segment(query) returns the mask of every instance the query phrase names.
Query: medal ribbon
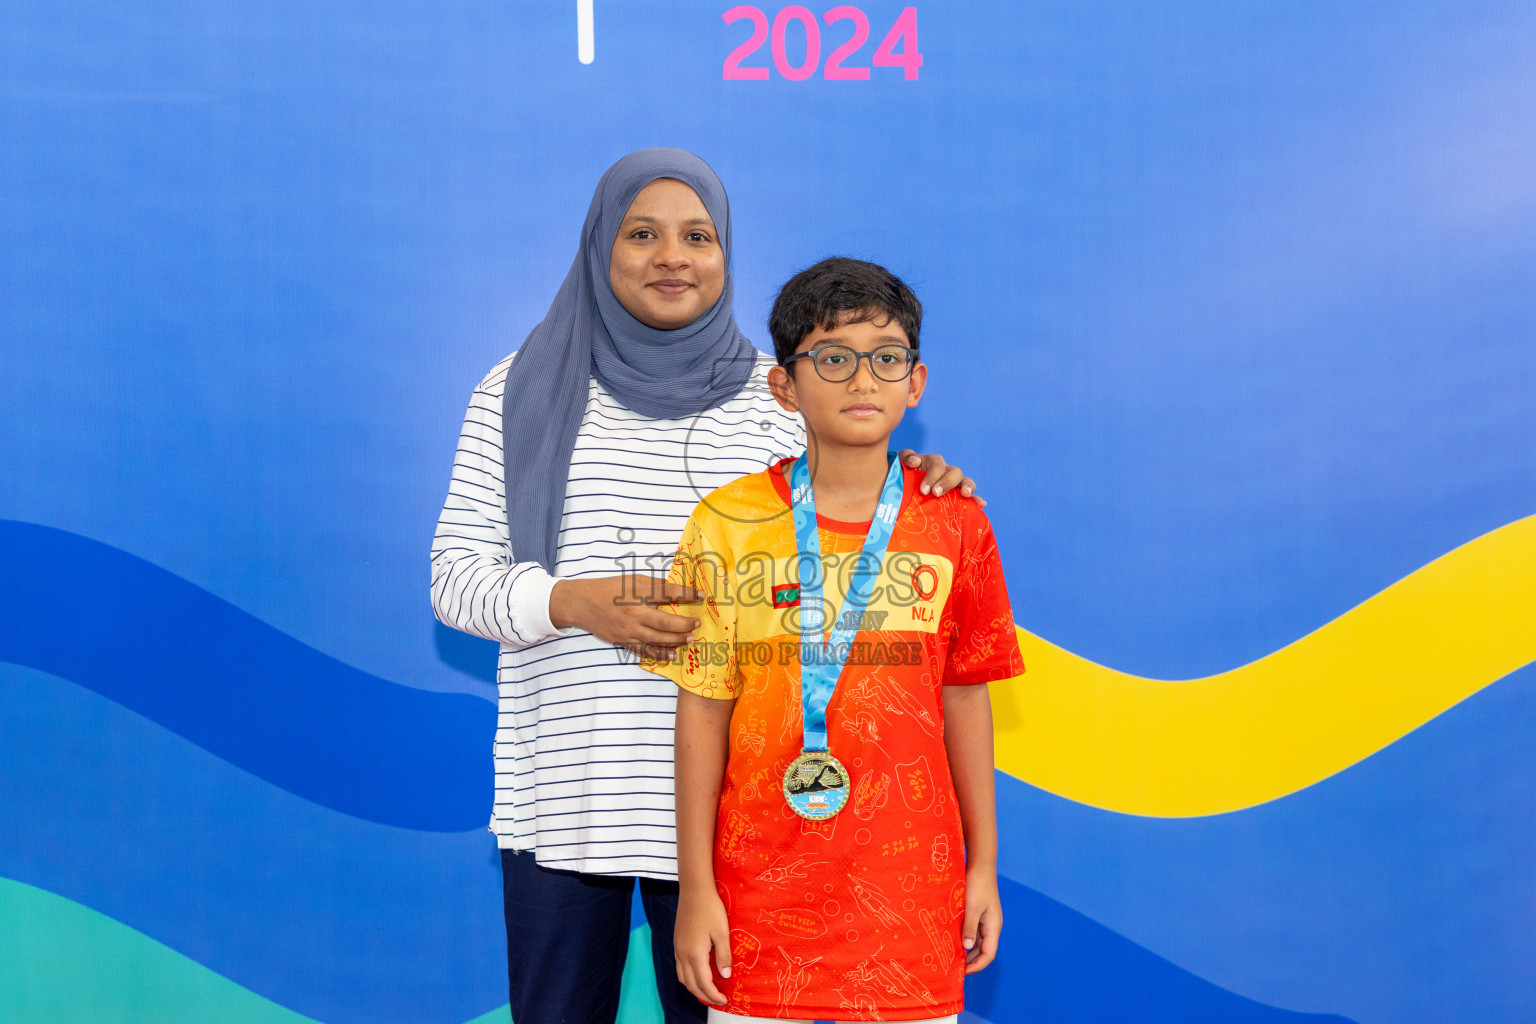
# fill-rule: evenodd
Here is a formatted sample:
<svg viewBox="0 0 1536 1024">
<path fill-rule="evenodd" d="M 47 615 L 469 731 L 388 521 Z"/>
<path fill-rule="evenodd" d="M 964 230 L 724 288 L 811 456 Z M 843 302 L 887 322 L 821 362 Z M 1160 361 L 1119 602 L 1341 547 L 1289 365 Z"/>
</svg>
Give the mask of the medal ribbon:
<svg viewBox="0 0 1536 1024">
<path fill-rule="evenodd" d="M 826 604 L 823 598 L 824 571 L 813 494 L 806 454 L 794 461 L 790 476 L 792 513 L 800 565 L 801 694 L 803 718 L 803 750 L 827 751 L 826 711 L 847 659 L 849 646 L 855 637 L 880 571 L 901 503 L 903 488 L 903 473 L 899 460 L 892 459 L 875 514 L 854 567 L 848 593 L 829 637 L 826 631 Z"/>
</svg>

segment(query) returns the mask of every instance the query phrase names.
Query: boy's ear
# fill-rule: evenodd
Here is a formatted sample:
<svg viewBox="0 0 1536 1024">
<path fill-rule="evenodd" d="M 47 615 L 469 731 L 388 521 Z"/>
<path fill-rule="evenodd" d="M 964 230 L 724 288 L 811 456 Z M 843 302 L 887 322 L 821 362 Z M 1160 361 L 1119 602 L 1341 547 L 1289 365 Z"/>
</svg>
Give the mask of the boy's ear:
<svg viewBox="0 0 1536 1024">
<path fill-rule="evenodd" d="M 799 407 L 795 395 L 793 378 L 783 366 L 776 365 L 769 370 L 767 377 L 771 393 L 779 405 L 788 412 L 799 412 Z"/>
<path fill-rule="evenodd" d="M 912 369 L 909 379 L 909 387 L 906 402 L 906 408 L 912 408 L 918 405 L 926 384 L 927 372 L 927 365 L 920 360 Z"/>
</svg>

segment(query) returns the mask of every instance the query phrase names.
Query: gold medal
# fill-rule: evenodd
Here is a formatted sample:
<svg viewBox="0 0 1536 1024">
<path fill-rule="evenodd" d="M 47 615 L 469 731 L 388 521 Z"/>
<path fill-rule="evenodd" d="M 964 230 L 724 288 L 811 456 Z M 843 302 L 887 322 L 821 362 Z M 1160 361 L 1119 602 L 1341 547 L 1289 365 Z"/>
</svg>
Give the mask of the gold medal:
<svg viewBox="0 0 1536 1024">
<path fill-rule="evenodd" d="M 850 792 L 849 777 L 843 765 L 827 751 L 805 751 L 790 764 L 784 776 L 783 789 L 786 801 L 795 813 L 808 820 L 825 820 L 838 814 L 847 804 Z"/>
</svg>

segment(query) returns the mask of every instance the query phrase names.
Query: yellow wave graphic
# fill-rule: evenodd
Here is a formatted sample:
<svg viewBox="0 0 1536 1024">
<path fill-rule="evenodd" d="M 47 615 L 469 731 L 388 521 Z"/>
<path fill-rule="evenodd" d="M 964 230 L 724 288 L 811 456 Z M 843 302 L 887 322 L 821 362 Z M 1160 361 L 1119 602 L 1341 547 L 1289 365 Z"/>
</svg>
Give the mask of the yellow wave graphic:
<svg viewBox="0 0 1536 1024">
<path fill-rule="evenodd" d="M 1536 515 L 1501 527 L 1445 554 L 1315 631 L 1253 663 L 1207 678 L 1173 682 L 1136 677 L 1101 666 L 1018 629 L 1028 673 L 993 687 L 998 767 L 1023 781 L 1077 802 L 1126 814 L 1166 817 L 1211 815 L 1246 808 L 1296 792 L 1366 758 L 1485 686 L 1536 659 Z"/>
</svg>

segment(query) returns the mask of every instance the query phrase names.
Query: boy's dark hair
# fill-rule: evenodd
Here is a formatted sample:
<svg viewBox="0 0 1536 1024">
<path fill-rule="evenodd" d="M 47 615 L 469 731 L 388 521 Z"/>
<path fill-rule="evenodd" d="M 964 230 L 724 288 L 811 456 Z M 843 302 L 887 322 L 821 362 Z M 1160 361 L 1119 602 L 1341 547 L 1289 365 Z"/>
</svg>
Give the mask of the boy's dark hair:
<svg viewBox="0 0 1536 1024">
<path fill-rule="evenodd" d="M 778 292 L 768 320 L 777 362 L 783 366 L 807 335 L 817 329 L 830 330 L 837 326 L 874 320 L 896 323 L 904 330 L 914 351 L 918 348 L 923 307 L 913 292 L 900 278 L 878 264 L 845 257 L 832 257 L 821 261 L 791 278 Z"/>
</svg>

